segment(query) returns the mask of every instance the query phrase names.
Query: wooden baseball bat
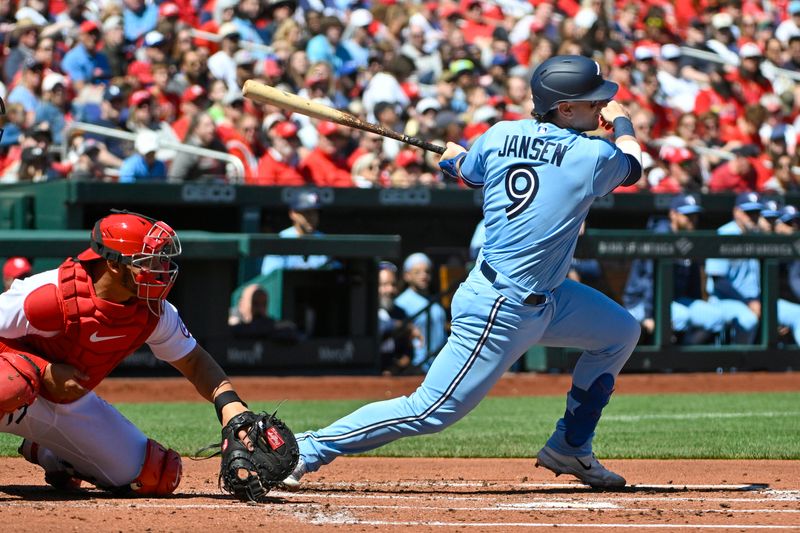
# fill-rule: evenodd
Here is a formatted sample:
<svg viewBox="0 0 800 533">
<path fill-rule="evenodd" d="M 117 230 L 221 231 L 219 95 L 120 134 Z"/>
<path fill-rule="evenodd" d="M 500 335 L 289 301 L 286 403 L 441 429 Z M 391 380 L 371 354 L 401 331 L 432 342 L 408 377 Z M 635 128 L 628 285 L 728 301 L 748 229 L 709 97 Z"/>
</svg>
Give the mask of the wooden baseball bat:
<svg viewBox="0 0 800 533">
<path fill-rule="evenodd" d="M 254 80 L 246 80 L 243 86 L 242 92 L 243 96 L 259 103 L 271 104 L 284 109 L 322 120 L 330 121 L 348 127 L 370 132 L 440 154 L 444 152 L 445 148 L 418 138 L 405 135 L 379 125 L 364 121 L 353 115 L 284 91 Z"/>
</svg>

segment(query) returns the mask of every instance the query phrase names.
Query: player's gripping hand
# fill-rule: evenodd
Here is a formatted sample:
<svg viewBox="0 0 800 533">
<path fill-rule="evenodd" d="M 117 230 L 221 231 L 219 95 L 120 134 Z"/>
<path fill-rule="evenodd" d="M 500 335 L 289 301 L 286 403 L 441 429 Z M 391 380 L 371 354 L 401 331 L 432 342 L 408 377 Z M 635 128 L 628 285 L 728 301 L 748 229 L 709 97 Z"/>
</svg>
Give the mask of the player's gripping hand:
<svg viewBox="0 0 800 533">
<path fill-rule="evenodd" d="M 600 113 L 601 122 L 603 122 L 603 126 L 607 125 L 613 125 L 614 119 L 622 117 L 626 118 L 630 118 L 629 113 L 626 108 L 619 103 L 611 99 L 601 110 Z"/>
<path fill-rule="evenodd" d="M 52 399 L 57 402 L 62 403 L 68 403 L 78 400 L 88 392 L 79 381 L 87 381 L 90 377 L 84 374 L 74 367 L 68 364 L 58 363 L 51 363 L 45 368 L 42 378 L 42 385 Z"/>
<path fill-rule="evenodd" d="M 447 142 L 445 151 L 441 156 L 438 164 L 443 173 L 455 179 L 459 179 L 459 170 L 461 163 L 466 156 L 466 149 L 457 143 Z"/>
</svg>

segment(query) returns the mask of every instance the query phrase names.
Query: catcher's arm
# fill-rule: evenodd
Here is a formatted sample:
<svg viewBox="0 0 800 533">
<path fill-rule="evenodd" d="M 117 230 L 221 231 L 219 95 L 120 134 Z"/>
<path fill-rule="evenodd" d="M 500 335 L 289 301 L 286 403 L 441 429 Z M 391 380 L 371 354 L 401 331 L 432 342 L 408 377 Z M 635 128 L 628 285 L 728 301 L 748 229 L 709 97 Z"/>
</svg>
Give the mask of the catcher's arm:
<svg viewBox="0 0 800 533">
<path fill-rule="evenodd" d="M 202 396 L 209 401 L 214 403 L 220 423 L 224 426 L 235 416 L 248 410 L 247 405 L 239 398 L 225 373 L 209 353 L 198 344 L 184 357 L 171 363 L 180 372 L 191 382 Z"/>
</svg>

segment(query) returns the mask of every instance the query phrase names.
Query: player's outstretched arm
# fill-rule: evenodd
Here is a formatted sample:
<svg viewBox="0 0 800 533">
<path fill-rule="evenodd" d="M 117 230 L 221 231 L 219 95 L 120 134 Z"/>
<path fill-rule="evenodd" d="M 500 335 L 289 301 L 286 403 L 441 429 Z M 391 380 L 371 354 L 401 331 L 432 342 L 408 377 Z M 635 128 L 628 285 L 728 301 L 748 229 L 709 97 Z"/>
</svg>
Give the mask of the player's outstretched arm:
<svg viewBox="0 0 800 533">
<path fill-rule="evenodd" d="M 185 376 L 195 387 L 201 396 L 207 400 L 214 403 L 223 426 L 233 417 L 248 410 L 246 404 L 239 399 L 225 373 L 209 353 L 198 344 L 184 358 L 171 362 L 173 366 Z"/>
</svg>

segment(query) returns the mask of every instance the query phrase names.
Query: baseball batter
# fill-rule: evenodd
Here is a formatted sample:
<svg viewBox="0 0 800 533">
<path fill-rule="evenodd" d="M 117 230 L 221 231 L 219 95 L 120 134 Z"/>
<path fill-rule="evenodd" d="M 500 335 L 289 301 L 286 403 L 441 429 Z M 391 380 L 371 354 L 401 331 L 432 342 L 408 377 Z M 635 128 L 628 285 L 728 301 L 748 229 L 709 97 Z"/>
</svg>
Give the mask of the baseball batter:
<svg viewBox="0 0 800 533">
<path fill-rule="evenodd" d="M 364 452 L 403 437 L 442 431 L 472 410 L 510 366 L 533 344 L 583 348 L 567 397 L 566 410 L 546 444 L 539 452 L 536 463 L 558 473 L 572 474 L 591 487 L 624 487 L 626 479 L 602 466 L 592 453 L 592 438 L 603 409 L 613 393 L 616 377 L 637 343 L 641 329 L 635 319 L 611 299 L 586 286 L 566 279 L 579 232 L 594 198 L 606 195 L 620 184 L 633 185 L 641 176 L 641 152 L 626 110 L 612 99 L 619 86 L 603 79 L 598 63 L 581 56 L 554 56 L 541 64 L 530 79 L 535 108 L 534 119 L 497 123 L 477 140 L 469 151 L 449 142 L 439 164 L 445 172 L 460 177 L 470 186 L 483 188 L 486 241 L 475 267 L 455 294 L 452 305 L 452 332 L 445 347 L 435 359 L 421 386 L 410 396 L 370 404 L 322 429 L 298 435 L 302 462 L 284 482 L 285 488 L 298 489 L 300 478 L 342 455 Z M 583 134 L 599 125 L 614 125 L 615 143 Z"/>
<path fill-rule="evenodd" d="M 236 394 L 223 371 L 190 334 L 182 322 L 175 307 L 166 300 L 179 270 L 173 259 L 182 252 L 178 236 L 166 223 L 135 214 L 118 211 L 99 220 L 92 230 L 90 248 L 64 262 L 59 268 L 18 280 L 0 298 L 0 431 L 24 437 L 19 450 L 27 460 L 44 468 L 46 482 L 59 488 L 78 488 L 84 479 L 101 488 L 150 496 L 165 496 L 175 491 L 182 477 L 181 456 L 146 436 L 113 407 L 91 392 L 123 359 L 146 342 L 159 359 L 169 362 L 191 381 L 204 398 L 213 401 L 222 424 L 249 410 Z"/>
</svg>

